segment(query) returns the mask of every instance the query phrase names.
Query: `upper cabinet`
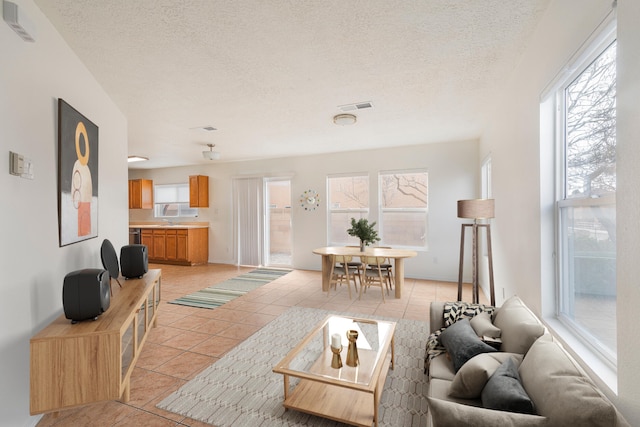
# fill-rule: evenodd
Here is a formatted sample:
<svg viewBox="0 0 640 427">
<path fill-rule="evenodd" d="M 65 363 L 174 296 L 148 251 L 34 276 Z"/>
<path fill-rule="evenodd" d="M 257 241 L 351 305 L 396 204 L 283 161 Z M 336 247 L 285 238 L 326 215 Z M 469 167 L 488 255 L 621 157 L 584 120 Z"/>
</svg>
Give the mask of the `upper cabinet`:
<svg viewBox="0 0 640 427">
<path fill-rule="evenodd" d="M 189 176 L 190 200 L 189 207 L 209 207 L 209 177 L 201 175 Z"/>
<path fill-rule="evenodd" d="M 153 209 L 153 180 L 138 179 L 128 181 L 129 193 L 129 209 Z"/>
</svg>

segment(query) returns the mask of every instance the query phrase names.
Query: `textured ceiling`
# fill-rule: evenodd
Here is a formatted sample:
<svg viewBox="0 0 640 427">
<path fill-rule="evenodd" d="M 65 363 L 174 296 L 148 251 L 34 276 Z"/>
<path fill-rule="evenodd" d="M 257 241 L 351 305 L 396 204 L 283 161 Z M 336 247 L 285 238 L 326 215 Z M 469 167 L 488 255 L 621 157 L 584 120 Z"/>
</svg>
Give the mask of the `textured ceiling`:
<svg viewBox="0 0 640 427">
<path fill-rule="evenodd" d="M 513 69 L 550 0 L 328 0 L 324 1 L 294 0 L 34 0 L 128 119 L 129 154 L 147 156 L 151 161 L 129 165 L 139 169 L 207 163 L 201 154 L 207 143 L 215 143 L 222 162 L 460 140 L 480 137 L 488 105 Z M 370 101 L 374 108 L 356 111 L 357 124 L 343 127 L 333 124 L 332 117 L 341 112 L 339 105 Z M 192 129 L 208 125 L 216 127 L 214 132 Z"/>
</svg>

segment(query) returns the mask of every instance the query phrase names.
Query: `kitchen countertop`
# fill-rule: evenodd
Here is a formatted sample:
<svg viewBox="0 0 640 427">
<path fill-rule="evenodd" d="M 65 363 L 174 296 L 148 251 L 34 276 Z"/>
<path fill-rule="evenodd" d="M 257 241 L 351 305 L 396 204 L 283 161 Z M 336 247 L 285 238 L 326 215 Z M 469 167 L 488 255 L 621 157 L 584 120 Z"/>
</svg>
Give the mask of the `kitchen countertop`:
<svg viewBox="0 0 640 427">
<path fill-rule="evenodd" d="M 196 229 L 209 228 L 209 223 L 177 223 L 172 225 L 167 223 L 130 223 L 128 228 L 151 229 Z"/>
</svg>

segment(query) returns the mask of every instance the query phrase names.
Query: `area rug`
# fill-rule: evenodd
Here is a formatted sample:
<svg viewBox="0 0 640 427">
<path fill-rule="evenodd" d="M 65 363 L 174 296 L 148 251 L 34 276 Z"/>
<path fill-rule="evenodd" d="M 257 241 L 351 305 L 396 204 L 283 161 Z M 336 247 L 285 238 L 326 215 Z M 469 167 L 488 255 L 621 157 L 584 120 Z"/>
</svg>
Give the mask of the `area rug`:
<svg viewBox="0 0 640 427">
<path fill-rule="evenodd" d="M 235 426 L 343 426 L 337 422 L 292 410 L 285 411 L 283 405 L 283 376 L 272 372 L 272 368 L 320 321 L 329 313 L 363 317 L 361 315 L 308 308 L 293 307 L 268 324 L 158 404 L 159 408 L 220 427 Z M 379 425 L 391 427 L 405 426 L 410 427 L 426 426 L 427 418 L 426 390 L 428 383 L 423 371 L 423 351 L 429 331 L 428 322 L 372 316 L 366 316 L 375 319 L 396 321 L 397 325 L 395 335 L 395 368 L 389 371 L 380 401 Z M 291 377 L 291 385 L 295 384 L 295 379 Z"/>
<path fill-rule="evenodd" d="M 213 309 L 222 305 L 253 290 L 289 273 L 291 270 L 285 269 L 259 268 L 211 286 L 196 292 L 168 302 L 170 303 L 195 307 Z"/>
</svg>

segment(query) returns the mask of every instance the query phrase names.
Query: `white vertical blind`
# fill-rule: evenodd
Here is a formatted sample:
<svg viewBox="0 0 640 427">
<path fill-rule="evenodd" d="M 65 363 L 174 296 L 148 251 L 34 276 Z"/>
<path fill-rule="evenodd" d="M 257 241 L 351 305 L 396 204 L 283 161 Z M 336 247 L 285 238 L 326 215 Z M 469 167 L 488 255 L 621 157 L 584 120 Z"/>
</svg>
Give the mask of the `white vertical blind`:
<svg viewBox="0 0 640 427">
<path fill-rule="evenodd" d="M 235 178 L 233 181 L 234 214 L 235 220 L 235 231 L 237 246 L 237 257 L 239 265 L 248 265 L 257 266 L 264 264 L 264 258 L 263 249 L 264 245 L 263 220 L 264 211 L 263 188 L 263 178 Z"/>
</svg>

